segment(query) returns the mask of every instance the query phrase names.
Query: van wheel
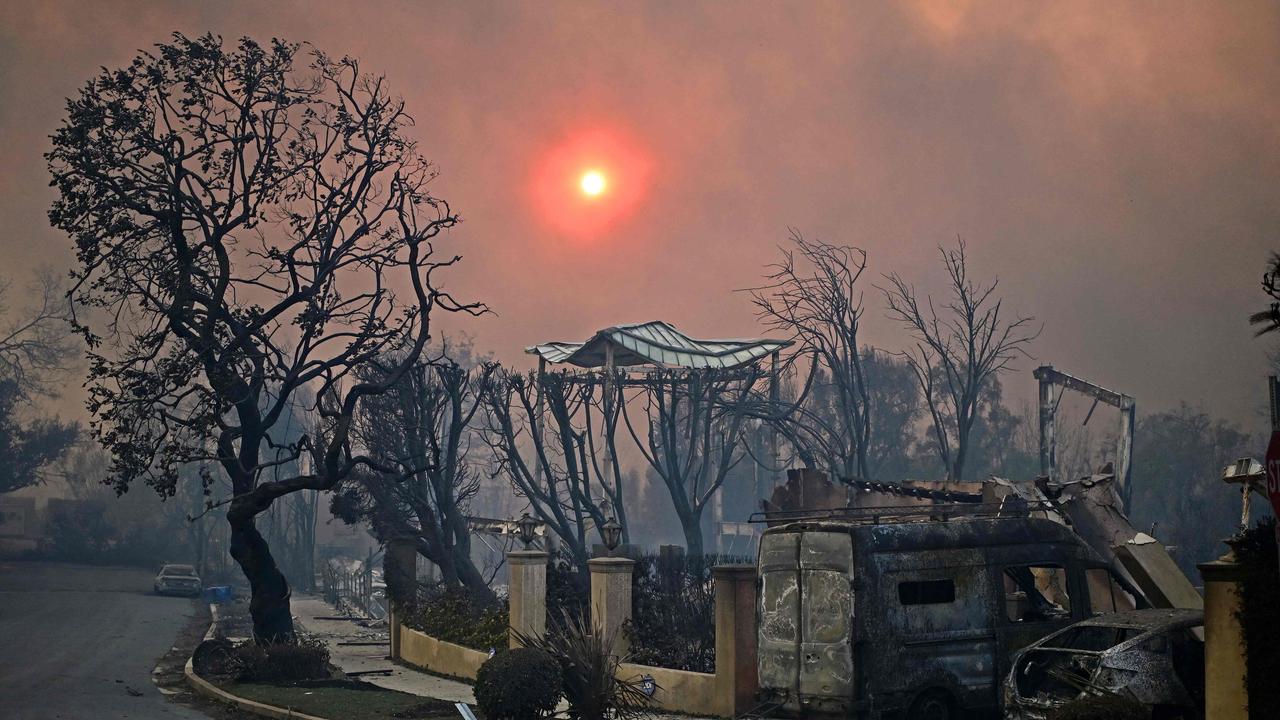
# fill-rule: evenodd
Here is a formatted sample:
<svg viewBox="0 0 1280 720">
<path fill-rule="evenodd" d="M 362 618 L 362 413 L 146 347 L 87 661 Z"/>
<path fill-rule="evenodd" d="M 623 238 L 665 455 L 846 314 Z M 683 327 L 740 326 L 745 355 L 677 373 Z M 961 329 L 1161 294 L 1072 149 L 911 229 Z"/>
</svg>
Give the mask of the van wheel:
<svg viewBox="0 0 1280 720">
<path fill-rule="evenodd" d="M 949 693 L 943 690 L 929 690 L 920 695 L 912 704 L 906 717 L 912 720 L 955 720 L 959 717 Z"/>
</svg>

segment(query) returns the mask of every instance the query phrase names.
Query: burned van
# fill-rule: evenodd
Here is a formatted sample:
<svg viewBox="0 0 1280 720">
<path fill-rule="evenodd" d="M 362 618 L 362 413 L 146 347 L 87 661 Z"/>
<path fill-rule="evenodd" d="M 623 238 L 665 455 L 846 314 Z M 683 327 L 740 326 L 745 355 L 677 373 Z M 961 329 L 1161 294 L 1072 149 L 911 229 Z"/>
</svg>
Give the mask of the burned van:
<svg viewBox="0 0 1280 720">
<path fill-rule="evenodd" d="M 1046 518 L 967 515 L 943 518 L 906 514 L 892 518 L 881 508 L 874 517 L 832 517 L 791 522 L 767 529 L 761 539 L 759 554 L 758 678 L 763 699 L 787 714 L 828 714 L 877 720 L 893 718 L 953 718 L 968 710 L 998 710 L 1000 681 L 1008 674 L 1010 654 L 1061 628 L 1098 613 L 1132 608 L 1137 592 L 1120 584 L 1103 560 L 1066 527 Z"/>
</svg>

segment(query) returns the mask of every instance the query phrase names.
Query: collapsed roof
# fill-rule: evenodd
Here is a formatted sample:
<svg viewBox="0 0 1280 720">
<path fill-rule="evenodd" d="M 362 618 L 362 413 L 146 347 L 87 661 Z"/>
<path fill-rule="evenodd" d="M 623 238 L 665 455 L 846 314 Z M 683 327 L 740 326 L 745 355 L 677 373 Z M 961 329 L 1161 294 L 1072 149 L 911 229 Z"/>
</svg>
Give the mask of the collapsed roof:
<svg viewBox="0 0 1280 720">
<path fill-rule="evenodd" d="M 656 365 L 694 369 L 734 369 L 748 365 L 792 344 L 789 340 L 756 339 L 702 340 L 690 338 L 665 321 L 652 321 L 644 323 L 614 326 L 599 331 L 585 342 L 549 342 L 526 348 L 526 353 L 536 355 L 551 363 L 567 363 L 586 368 L 599 368 L 606 364 L 607 350 L 612 347 L 614 366 Z"/>
</svg>

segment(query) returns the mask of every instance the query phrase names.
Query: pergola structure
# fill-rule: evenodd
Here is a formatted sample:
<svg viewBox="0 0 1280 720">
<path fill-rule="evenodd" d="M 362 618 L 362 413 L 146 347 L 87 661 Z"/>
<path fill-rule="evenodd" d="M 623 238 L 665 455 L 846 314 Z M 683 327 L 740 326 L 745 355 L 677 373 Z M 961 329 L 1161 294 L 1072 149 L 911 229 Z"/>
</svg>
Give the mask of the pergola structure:
<svg viewBox="0 0 1280 720">
<path fill-rule="evenodd" d="M 613 326 L 600 330 L 584 342 L 549 342 L 527 347 L 525 352 L 539 357 L 539 381 L 545 372 L 547 364 L 568 364 L 589 370 L 603 371 L 604 386 L 605 418 L 611 417 L 612 383 L 617 382 L 616 369 L 643 366 L 697 370 L 732 370 L 756 364 L 767 357 L 771 358 L 770 397 L 777 400 L 779 352 L 794 343 L 789 340 L 757 339 L 702 340 L 689 337 L 665 321 L 651 321 L 643 323 Z M 616 461 L 611 450 L 612 442 L 605 442 L 606 473 L 612 472 Z M 542 397 L 539 391 L 538 406 L 538 433 L 542 431 Z M 777 442 L 775 436 L 771 441 L 770 454 L 777 465 Z M 624 377 L 620 380 L 625 384 L 631 381 Z"/>
</svg>

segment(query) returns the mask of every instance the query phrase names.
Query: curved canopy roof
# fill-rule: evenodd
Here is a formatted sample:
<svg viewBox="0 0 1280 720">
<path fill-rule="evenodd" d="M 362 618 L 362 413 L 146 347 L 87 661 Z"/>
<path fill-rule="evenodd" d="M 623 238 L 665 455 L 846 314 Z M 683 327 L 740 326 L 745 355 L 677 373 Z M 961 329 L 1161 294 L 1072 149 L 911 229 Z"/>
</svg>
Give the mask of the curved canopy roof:
<svg viewBox="0 0 1280 720">
<path fill-rule="evenodd" d="M 793 343 L 787 340 L 753 339 L 723 340 L 699 340 L 688 337 L 667 322 L 653 321 L 644 323 L 610 327 L 599 331 L 585 342 L 550 342 L 525 348 L 527 353 L 537 355 L 551 363 L 567 363 L 586 368 L 604 367 L 607 347 L 613 346 L 614 366 L 628 366 L 648 364 L 701 369 L 732 369 L 750 364 Z"/>
</svg>

